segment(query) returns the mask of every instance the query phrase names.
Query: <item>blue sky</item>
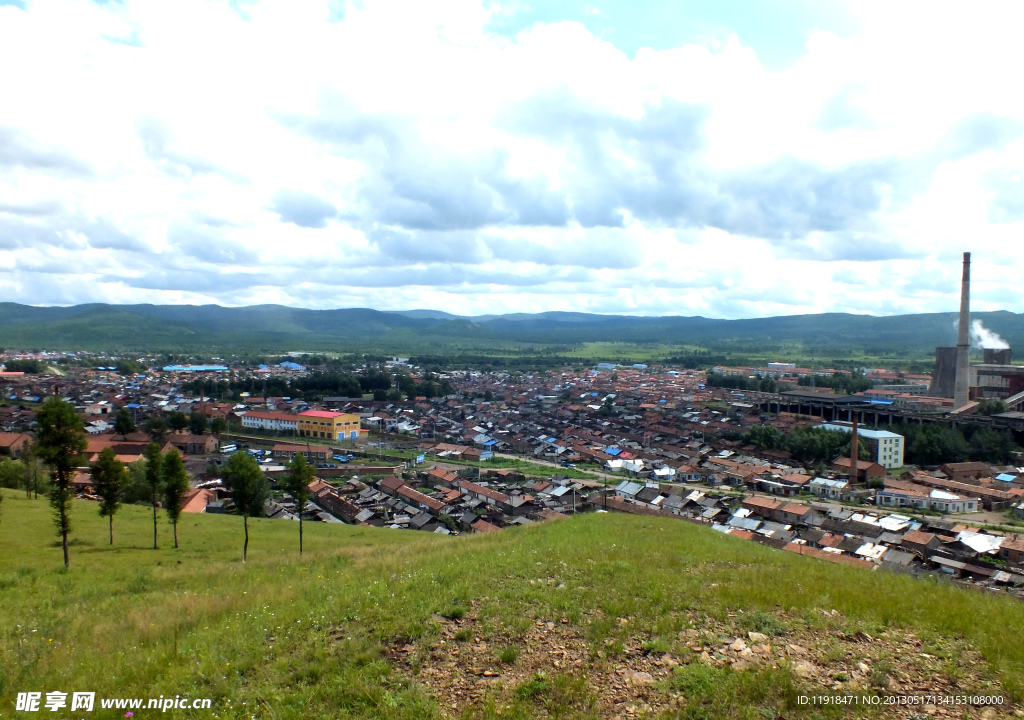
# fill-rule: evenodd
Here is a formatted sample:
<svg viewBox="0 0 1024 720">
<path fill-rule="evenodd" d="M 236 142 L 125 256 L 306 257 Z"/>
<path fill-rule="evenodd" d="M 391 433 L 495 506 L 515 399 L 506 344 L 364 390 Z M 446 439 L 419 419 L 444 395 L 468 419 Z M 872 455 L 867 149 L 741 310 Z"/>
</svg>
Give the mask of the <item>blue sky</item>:
<svg viewBox="0 0 1024 720">
<path fill-rule="evenodd" d="M 174 1 L 0 0 L 0 98 L 0 299 L 33 304 L 118 303 L 276 303 L 306 307 L 434 308 L 460 314 L 567 311 L 736 318 L 836 311 L 881 314 L 956 310 L 961 252 L 974 252 L 974 309 L 1024 311 L 1018 280 L 1024 271 L 1024 97 L 1016 90 L 1024 49 L 1017 35 L 1024 9 L 1017 0 L 984 3 L 847 1 L 582 3 L 386 0 L 178 0 Z"/>
<path fill-rule="evenodd" d="M 825 30 L 840 36 L 848 36 L 858 26 L 855 18 L 842 3 L 807 0 L 777 0 L 770 2 L 727 0 L 653 0 L 649 2 L 578 2 L 574 0 L 561 0 L 557 2 L 510 3 L 503 6 L 508 14 L 495 17 L 490 26 L 495 32 L 512 36 L 539 23 L 579 22 L 595 36 L 610 43 L 631 57 L 642 47 L 665 50 L 696 43 L 724 42 L 730 34 L 735 34 L 743 44 L 752 48 L 761 62 L 772 70 L 790 66 L 805 54 L 807 41 L 812 32 Z"/>
</svg>

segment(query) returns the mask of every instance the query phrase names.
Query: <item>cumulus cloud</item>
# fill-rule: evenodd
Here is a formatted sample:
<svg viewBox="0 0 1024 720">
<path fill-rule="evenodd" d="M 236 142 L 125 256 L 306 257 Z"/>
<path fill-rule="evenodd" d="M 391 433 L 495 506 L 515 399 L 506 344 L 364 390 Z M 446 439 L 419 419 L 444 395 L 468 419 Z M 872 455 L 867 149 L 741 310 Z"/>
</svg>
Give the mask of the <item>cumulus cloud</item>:
<svg viewBox="0 0 1024 720">
<path fill-rule="evenodd" d="M 975 252 L 978 308 L 1024 310 L 1016 284 L 1024 261 L 1010 250 L 1024 228 L 1024 103 L 992 69 L 1024 65 L 1024 50 L 1013 33 L 1023 11 L 1011 0 L 969 14 L 937 12 L 931 4 L 850 3 L 856 21 L 843 36 L 820 30 L 784 54 L 799 60 L 766 68 L 747 38 L 719 25 L 707 41 L 663 49 L 616 47 L 613 24 L 596 34 L 580 21 L 543 21 L 506 33 L 508 11 L 480 0 L 383 0 L 363 4 L 187 1 L 173 6 L 56 0 L 0 5 L 0 63 L 20 72 L 0 74 L 5 111 L 0 130 L 0 298 L 25 302 L 274 302 L 316 306 L 433 307 L 458 313 L 561 310 L 749 316 L 830 310 L 886 313 L 956 309 L 958 252 Z M 778 288 L 775 278 L 810 277 L 814 282 Z"/>
<path fill-rule="evenodd" d="M 271 204 L 273 211 L 277 213 L 283 221 L 307 228 L 326 228 L 327 220 L 337 215 L 337 209 L 329 202 L 313 194 L 295 190 L 282 190 L 275 194 Z"/>
<path fill-rule="evenodd" d="M 88 164 L 71 152 L 56 146 L 50 145 L 33 137 L 27 129 L 0 126 L 0 169 L 18 169 L 69 176 L 87 176 L 92 172 Z"/>
</svg>

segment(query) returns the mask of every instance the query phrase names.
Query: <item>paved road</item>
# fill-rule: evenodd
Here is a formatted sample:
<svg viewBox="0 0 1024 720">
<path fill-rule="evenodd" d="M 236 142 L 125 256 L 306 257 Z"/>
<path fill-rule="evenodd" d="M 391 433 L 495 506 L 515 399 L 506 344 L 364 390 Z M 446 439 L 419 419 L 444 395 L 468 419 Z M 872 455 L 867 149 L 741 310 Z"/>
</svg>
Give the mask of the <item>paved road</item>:
<svg viewBox="0 0 1024 720">
<path fill-rule="evenodd" d="M 1007 517 L 1003 514 L 998 512 L 982 511 L 984 512 L 961 514 L 955 514 L 944 516 L 942 519 L 976 525 L 978 524 L 1003 525 L 1007 525 Z"/>
</svg>

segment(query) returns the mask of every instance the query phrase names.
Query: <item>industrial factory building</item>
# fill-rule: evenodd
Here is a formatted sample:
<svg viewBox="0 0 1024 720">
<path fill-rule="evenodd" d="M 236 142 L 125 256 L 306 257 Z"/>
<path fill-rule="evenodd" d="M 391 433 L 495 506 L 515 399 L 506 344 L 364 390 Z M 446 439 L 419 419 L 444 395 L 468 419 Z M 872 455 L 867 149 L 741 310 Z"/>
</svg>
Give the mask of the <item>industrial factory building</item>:
<svg viewBox="0 0 1024 720">
<path fill-rule="evenodd" d="M 970 253 L 964 253 L 961 293 L 961 305 L 958 326 L 958 343 L 956 347 L 937 347 L 935 372 L 927 394 L 932 397 L 954 398 L 954 410 L 959 411 L 974 402 L 989 398 L 1008 400 L 1015 405 L 1020 401 L 1024 403 L 1024 366 L 1012 365 L 1012 353 L 1009 347 L 985 348 L 982 364 L 970 364 L 969 359 L 969 343 Z"/>
<path fill-rule="evenodd" d="M 1024 391 L 1024 366 L 1011 365 L 1011 349 L 985 349 L 983 363 L 971 365 L 970 372 L 971 400 L 990 398 L 1006 399 Z"/>
<path fill-rule="evenodd" d="M 983 350 L 983 363 L 969 365 L 969 400 L 974 401 L 990 398 L 1006 399 L 1024 392 L 1024 366 L 1011 365 L 1012 353 L 1011 349 L 987 349 Z M 936 351 L 936 372 L 928 394 L 933 397 L 952 397 L 955 385 L 956 365 L 956 347 L 938 347 Z"/>
</svg>

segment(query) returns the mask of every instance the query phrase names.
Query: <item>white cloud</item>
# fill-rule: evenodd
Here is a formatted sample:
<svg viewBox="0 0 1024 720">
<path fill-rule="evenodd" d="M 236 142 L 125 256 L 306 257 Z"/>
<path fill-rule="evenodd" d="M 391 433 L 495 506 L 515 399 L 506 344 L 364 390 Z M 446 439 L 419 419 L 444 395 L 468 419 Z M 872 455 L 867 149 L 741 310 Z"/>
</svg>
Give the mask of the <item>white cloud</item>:
<svg viewBox="0 0 1024 720">
<path fill-rule="evenodd" d="M 25 302 L 273 302 L 311 306 L 433 307 L 459 313 L 560 310 L 745 316 L 830 311 L 889 313 L 956 309 L 958 252 L 975 252 L 975 308 L 1024 310 L 1016 285 L 1024 262 L 1014 248 L 1024 227 L 1024 104 L 1014 76 L 1024 57 L 1016 35 L 1024 8 L 1014 1 L 970 8 L 932 3 L 852 2 L 859 30 L 846 37 L 816 31 L 792 68 L 768 70 L 739 39 L 628 55 L 575 22 L 538 24 L 511 38 L 493 33 L 489 22 L 500 9 L 478 0 L 287 3 L 282 0 L 92 3 L 85 0 L 28 0 L 26 7 L 0 6 L 0 96 L 5 98 L 0 145 L 0 298 Z"/>
</svg>

